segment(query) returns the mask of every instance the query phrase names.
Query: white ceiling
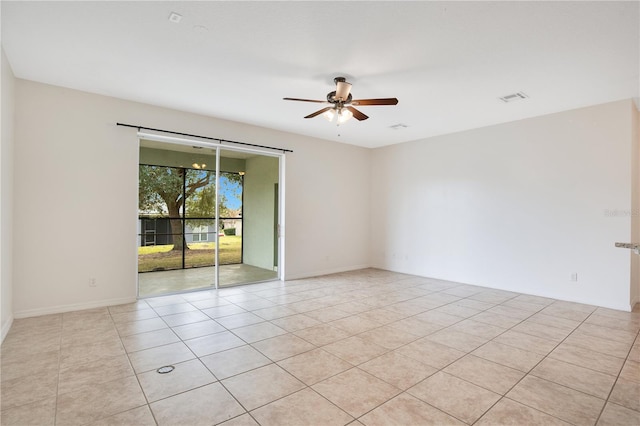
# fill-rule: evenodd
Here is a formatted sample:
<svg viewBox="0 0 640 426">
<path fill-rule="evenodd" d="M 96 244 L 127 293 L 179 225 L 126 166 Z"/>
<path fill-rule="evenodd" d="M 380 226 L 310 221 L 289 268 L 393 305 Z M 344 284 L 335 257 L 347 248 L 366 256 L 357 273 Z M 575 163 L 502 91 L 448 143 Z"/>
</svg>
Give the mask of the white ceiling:
<svg viewBox="0 0 640 426">
<path fill-rule="evenodd" d="M 638 96 L 640 33 L 639 2 L 265 2 L 186 2 L 12 2 L 2 0 L 2 43 L 16 77 L 367 147 L 376 147 L 505 122 L 574 108 Z M 281 100 L 285 97 L 323 99 L 334 88 L 333 77 L 341 75 L 353 84 L 353 98 L 398 97 L 399 105 L 360 107 L 371 119 L 361 122 L 352 120 L 338 128 L 319 117 L 306 120 L 302 118 L 324 105 Z M 505 105 L 498 97 L 520 91 L 530 98 Z M 168 18 L 172 11 L 182 15 L 181 23 L 171 23 Z M 397 131 L 389 127 L 401 123 L 409 127 Z"/>
</svg>

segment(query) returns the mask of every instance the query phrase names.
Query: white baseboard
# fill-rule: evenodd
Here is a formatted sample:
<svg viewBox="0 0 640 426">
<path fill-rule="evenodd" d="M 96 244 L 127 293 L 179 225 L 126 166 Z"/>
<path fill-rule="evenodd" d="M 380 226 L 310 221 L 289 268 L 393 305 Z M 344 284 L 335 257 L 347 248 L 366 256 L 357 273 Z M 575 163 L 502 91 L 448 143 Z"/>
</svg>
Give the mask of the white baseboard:
<svg viewBox="0 0 640 426">
<path fill-rule="evenodd" d="M 129 298 L 110 299 L 91 302 L 66 305 L 61 305 L 49 307 L 24 310 L 22 311 L 14 312 L 14 318 L 18 319 L 45 315 L 62 313 L 110 306 L 131 303 L 135 302 L 137 300 L 134 296 Z"/>
<path fill-rule="evenodd" d="M 507 286 L 488 285 L 483 283 L 471 282 L 466 282 L 445 277 L 428 276 L 418 273 L 388 266 L 375 265 L 371 267 L 383 270 L 428 278 L 468 285 L 472 285 L 489 289 L 494 289 L 501 290 L 553 299 L 560 301 L 565 301 L 601 307 L 620 311 L 631 312 L 636 303 L 640 302 L 640 298 L 631 301 L 630 306 L 625 303 L 595 303 L 592 301 L 569 297 L 560 297 L 559 295 L 548 292 L 537 292 L 525 289 L 519 289 Z"/>
<path fill-rule="evenodd" d="M 630 307 L 629 311 L 632 311 L 634 307 L 637 303 L 640 303 L 640 297 L 637 297 L 630 301 Z"/>
<path fill-rule="evenodd" d="M 11 327 L 14 319 L 12 315 L 4 322 L 6 323 L 2 324 L 1 333 L 0 343 L 2 343 L 10 330 Z"/>
<path fill-rule="evenodd" d="M 299 279 L 315 277 L 332 274 L 353 271 L 372 267 L 369 265 L 354 265 L 350 266 L 320 270 L 307 272 L 293 273 L 286 273 L 285 280 L 295 280 Z"/>
</svg>

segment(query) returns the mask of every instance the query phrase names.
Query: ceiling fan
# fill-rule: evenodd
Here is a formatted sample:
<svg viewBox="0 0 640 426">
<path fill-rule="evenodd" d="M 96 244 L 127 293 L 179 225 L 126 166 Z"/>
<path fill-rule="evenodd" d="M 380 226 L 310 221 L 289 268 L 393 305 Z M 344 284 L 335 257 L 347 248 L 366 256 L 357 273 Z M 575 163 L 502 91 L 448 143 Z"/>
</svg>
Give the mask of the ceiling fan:
<svg viewBox="0 0 640 426">
<path fill-rule="evenodd" d="M 352 84 L 346 81 L 345 77 L 335 77 L 334 81 L 336 85 L 336 90 L 327 94 L 326 101 L 295 98 L 282 98 L 286 100 L 330 104 L 330 105 L 304 117 L 305 118 L 312 118 L 322 114 L 328 121 L 332 121 L 335 116 L 338 124 L 345 122 L 354 116 L 359 122 L 370 118 L 353 106 L 393 105 L 399 103 L 397 98 L 360 99 L 355 101 L 350 92 Z"/>
</svg>

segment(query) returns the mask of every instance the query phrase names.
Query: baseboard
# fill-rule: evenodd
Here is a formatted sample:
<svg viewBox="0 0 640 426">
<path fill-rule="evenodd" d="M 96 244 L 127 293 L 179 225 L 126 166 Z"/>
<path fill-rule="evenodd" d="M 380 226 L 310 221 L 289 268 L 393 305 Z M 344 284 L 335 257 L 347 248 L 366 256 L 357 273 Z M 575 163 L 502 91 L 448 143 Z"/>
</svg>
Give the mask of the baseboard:
<svg viewBox="0 0 640 426">
<path fill-rule="evenodd" d="M 640 303 L 640 297 L 635 297 L 637 298 L 632 299 L 630 303 L 630 311 L 633 311 L 633 309 L 636 305 L 636 304 Z"/>
<path fill-rule="evenodd" d="M 286 273 L 286 276 L 284 277 L 285 281 L 316 277 L 324 275 L 346 272 L 369 268 L 372 267 L 369 265 L 355 265 L 351 266 L 341 267 L 314 271 L 295 273 Z"/>
<path fill-rule="evenodd" d="M 102 300 L 93 302 L 64 305 L 32 309 L 14 312 L 14 318 L 18 319 L 45 315 L 62 313 L 103 307 L 123 304 L 132 303 L 138 300 L 134 297 L 124 298 Z"/>
<path fill-rule="evenodd" d="M 625 303 L 620 304 L 602 303 L 595 303 L 592 301 L 568 297 L 563 297 L 547 292 L 538 292 L 527 289 L 516 289 L 506 286 L 489 285 L 475 282 L 467 282 L 443 277 L 420 275 L 420 274 L 390 267 L 374 265 L 373 268 L 394 272 L 422 277 L 466 285 L 471 285 L 486 288 L 513 292 L 528 295 L 543 297 L 557 300 L 582 304 L 600 307 L 627 312 L 631 312 L 636 303 L 640 302 L 640 298 L 631 301 L 630 306 Z"/>
<path fill-rule="evenodd" d="M 7 320 L 6 320 L 4 324 L 2 324 L 1 333 L 0 343 L 2 343 L 10 330 L 14 319 L 12 315 L 11 314 Z"/>
</svg>

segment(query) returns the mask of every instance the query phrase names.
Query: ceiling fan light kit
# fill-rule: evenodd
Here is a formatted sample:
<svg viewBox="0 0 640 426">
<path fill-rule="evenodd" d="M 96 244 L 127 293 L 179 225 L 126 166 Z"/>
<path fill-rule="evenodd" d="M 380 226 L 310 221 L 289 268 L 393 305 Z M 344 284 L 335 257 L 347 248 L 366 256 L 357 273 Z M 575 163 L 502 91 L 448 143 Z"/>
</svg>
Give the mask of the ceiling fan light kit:
<svg viewBox="0 0 640 426">
<path fill-rule="evenodd" d="M 326 120 L 330 122 L 333 121 L 333 120 L 336 115 L 336 111 L 334 109 L 330 109 L 321 114 Z"/>
<path fill-rule="evenodd" d="M 353 113 L 345 108 L 341 109 L 338 113 L 336 109 L 332 108 L 325 112 L 321 114 L 327 121 L 332 122 L 335 117 L 337 117 L 337 124 L 341 124 L 347 121 L 353 117 Z"/>
<path fill-rule="evenodd" d="M 319 103 L 325 103 L 331 105 L 306 116 L 303 118 L 312 118 L 321 115 L 330 122 L 336 117 L 338 126 L 354 117 L 359 121 L 363 121 L 370 118 L 352 105 L 362 106 L 385 105 L 395 105 L 399 102 L 397 98 L 388 98 L 368 99 L 354 100 L 350 92 L 352 85 L 346 81 L 345 77 L 337 77 L 333 80 L 336 85 L 336 90 L 327 94 L 326 101 L 315 100 L 295 98 L 282 98 L 285 100 Z"/>
</svg>

